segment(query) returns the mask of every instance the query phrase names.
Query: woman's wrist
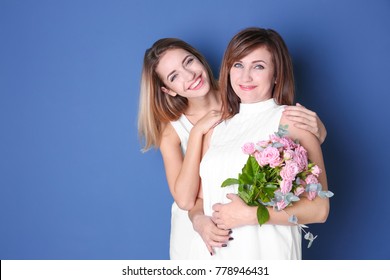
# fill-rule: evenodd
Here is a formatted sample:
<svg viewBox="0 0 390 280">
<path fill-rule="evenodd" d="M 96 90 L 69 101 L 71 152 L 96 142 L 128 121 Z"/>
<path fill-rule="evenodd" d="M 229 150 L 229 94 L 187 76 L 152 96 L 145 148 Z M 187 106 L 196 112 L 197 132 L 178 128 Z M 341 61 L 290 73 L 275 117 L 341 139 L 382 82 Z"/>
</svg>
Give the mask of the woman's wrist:
<svg viewBox="0 0 390 280">
<path fill-rule="evenodd" d="M 258 224 L 257 215 L 257 208 L 259 207 L 255 206 L 249 206 L 247 212 L 248 220 L 248 224 L 251 225 L 256 225 Z"/>
<path fill-rule="evenodd" d="M 200 233 L 202 227 L 201 225 L 203 220 L 205 216 L 203 213 L 197 213 L 193 216 L 192 221 L 192 223 L 193 227 L 196 232 Z"/>
<path fill-rule="evenodd" d="M 191 129 L 190 134 L 190 138 L 191 136 L 194 137 L 201 137 L 199 138 L 203 137 L 204 133 L 205 134 L 199 126 L 196 125 Z"/>
</svg>

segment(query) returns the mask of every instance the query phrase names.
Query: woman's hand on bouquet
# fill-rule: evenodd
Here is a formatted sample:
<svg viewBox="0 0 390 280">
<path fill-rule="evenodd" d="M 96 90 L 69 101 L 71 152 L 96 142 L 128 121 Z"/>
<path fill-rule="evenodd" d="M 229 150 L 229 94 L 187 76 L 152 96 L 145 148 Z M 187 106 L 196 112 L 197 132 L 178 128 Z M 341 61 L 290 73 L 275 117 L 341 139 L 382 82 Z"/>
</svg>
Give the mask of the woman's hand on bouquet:
<svg viewBox="0 0 390 280">
<path fill-rule="evenodd" d="M 256 207 L 252 207 L 247 205 L 238 195 L 230 193 L 231 194 L 227 194 L 227 198 L 231 200 L 231 202 L 224 204 L 218 203 L 213 205 L 213 209 L 214 211 L 212 215 L 213 222 L 221 229 L 233 229 L 237 227 L 253 224 L 257 224 L 256 211 Z"/>
</svg>

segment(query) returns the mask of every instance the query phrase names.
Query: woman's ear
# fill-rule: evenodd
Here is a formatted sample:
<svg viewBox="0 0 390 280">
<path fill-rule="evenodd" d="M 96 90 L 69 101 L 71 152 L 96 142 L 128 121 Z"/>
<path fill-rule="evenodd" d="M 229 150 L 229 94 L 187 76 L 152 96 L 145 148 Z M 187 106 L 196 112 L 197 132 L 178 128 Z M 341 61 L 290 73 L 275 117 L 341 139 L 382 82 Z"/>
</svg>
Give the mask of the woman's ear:
<svg viewBox="0 0 390 280">
<path fill-rule="evenodd" d="M 176 97 L 177 93 L 163 86 L 161 88 L 162 92 L 163 92 L 170 95 L 174 97 L 175 95 Z"/>
</svg>

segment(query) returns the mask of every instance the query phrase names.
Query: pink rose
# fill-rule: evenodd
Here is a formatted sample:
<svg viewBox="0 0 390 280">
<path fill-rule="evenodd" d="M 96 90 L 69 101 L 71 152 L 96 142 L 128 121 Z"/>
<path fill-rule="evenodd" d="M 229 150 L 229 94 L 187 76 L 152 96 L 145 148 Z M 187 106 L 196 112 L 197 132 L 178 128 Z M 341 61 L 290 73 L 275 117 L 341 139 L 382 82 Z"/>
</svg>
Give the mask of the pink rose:
<svg viewBox="0 0 390 280">
<path fill-rule="evenodd" d="M 282 143 L 286 150 L 287 149 L 292 150 L 296 148 L 297 146 L 295 142 L 291 139 L 287 137 L 282 137 L 284 138 L 280 138 L 279 142 Z"/>
<path fill-rule="evenodd" d="M 255 145 L 252 143 L 246 143 L 242 148 L 243 153 L 249 155 L 253 154 L 255 151 Z"/>
<path fill-rule="evenodd" d="M 284 200 L 281 201 L 276 203 L 277 208 L 278 210 L 282 210 L 287 207 L 287 206 Z"/>
<path fill-rule="evenodd" d="M 307 197 L 309 200 L 312 200 L 316 197 L 317 193 L 318 192 L 313 191 L 309 191 Z"/>
<path fill-rule="evenodd" d="M 292 161 L 287 161 L 285 166 L 281 169 L 280 174 L 283 180 L 289 181 L 293 181 L 295 178 L 295 177 L 299 172 L 299 168 L 296 162 Z"/>
<path fill-rule="evenodd" d="M 280 142 L 281 140 L 281 138 L 274 134 L 270 135 L 270 140 L 273 142 Z"/>
<path fill-rule="evenodd" d="M 286 194 L 291 191 L 292 187 L 292 181 L 290 181 L 284 180 L 280 182 L 280 189 L 283 194 Z"/>
<path fill-rule="evenodd" d="M 294 192 L 294 193 L 296 196 L 300 196 L 305 190 L 305 188 L 301 186 L 300 186 L 296 188 Z"/>
<path fill-rule="evenodd" d="M 260 141 L 256 143 L 257 145 L 258 146 L 264 148 L 268 146 L 269 145 L 269 141 Z"/>
<path fill-rule="evenodd" d="M 314 165 L 311 171 L 312 173 L 313 174 L 318 177 L 319 175 L 322 171 L 316 164 L 315 167 Z"/>
<path fill-rule="evenodd" d="M 283 156 L 285 160 L 289 160 L 293 158 L 294 154 L 294 151 L 290 150 L 286 150 L 285 152 L 284 150 L 284 154 Z"/>
<path fill-rule="evenodd" d="M 317 177 L 311 174 L 307 176 L 305 180 L 306 184 L 317 184 L 318 182 L 318 181 Z"/>
<path fill-rule="evenodd" d="M 275 167 L 280 165 L 281 163 L 280 155 L 278 149 L 277 149 L 273 147 L 267 147 L 257 155 L 256 153 L 255 157 L 260 166 L 264 166 L 268 164 L 272 167 Z"/>
<path fill-rule="evenodd" d="M 297 164 L 299 168 L 299 173 L 307 168 L 308 161 L 307 152 L 304 147 L 303 147 L 299 145 L 295 150 L 294 160 Z"/>
</svg>

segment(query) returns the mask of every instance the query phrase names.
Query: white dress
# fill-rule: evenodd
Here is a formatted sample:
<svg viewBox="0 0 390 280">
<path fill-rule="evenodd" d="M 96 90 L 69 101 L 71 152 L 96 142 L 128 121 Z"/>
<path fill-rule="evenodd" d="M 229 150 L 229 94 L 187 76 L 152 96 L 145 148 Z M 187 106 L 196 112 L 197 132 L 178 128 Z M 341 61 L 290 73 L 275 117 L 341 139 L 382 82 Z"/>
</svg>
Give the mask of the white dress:
<svg viewBox="0 0 390 280">
<path fill-rule="evenodd" d="M 188 216 L 188 211 L 183 210 L 179 208 L 175 202 L 173 202 L 171 210 L 171 222 L 170 245 L 170 259 L 175 260 L 183 260 L 188 259 L 189 255 L 191 241 L 197 234 L 194 230 L 191 222 Z M 181 148 L 184 156 L 186 152 L 188 142 L 189 134 L 193 126 L 189 120 L 188 120 L 184 114 L 178 120 L 171 123 L 179 137 L 181 141 Z"/>
<path fill-rule="evenodd" d="M 202 181 L 204 201 L 204 210 L 206 215 L 212 216 L 212 206 L 216 203 L 226 203 L 230 201 L 226 197 L 226 193 L 237 193 L 237 186 L 232 186 L 221 188 L 221 183 L 228 178 L 237 178 L 247 160 L 248 156 L 243 153 L 241 148 L 245 143 L 268 139 L 269 135 L 277 131 L 284 106 L 278 106 L 273 99 L 269 100 L 257 103 L 240 105 L 240 113 L 217 126 L 214 130 L 210 143 L 209 149 L 202 160 L 200 167 L 200 173 Z M 295 226 L 267 225 L 250 225 L 234 228 L 231 236 L 235 239 L 228 243 L 228 247 L 216 248 L 214 256 L 210 256 L 199 236 L 195 237 L 191 246 L 190 259 L 301 259 L 301 234 L 299 228 Z"/>
</svg>

